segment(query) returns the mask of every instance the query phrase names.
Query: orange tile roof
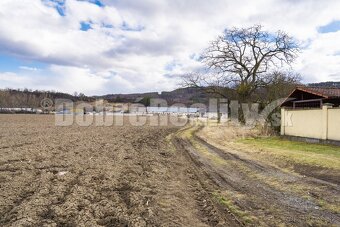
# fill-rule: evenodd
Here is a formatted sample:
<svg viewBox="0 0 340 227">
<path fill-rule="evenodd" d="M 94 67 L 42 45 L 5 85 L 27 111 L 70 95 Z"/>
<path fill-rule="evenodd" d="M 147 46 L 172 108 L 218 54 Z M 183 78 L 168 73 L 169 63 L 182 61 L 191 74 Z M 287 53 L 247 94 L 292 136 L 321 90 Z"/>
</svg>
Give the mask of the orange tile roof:
<svg viewBox="0 0 340 227">
<path fill-rule="evenodd" d="M 330 88 L 316 87 L 312 87 L 300 86 L 302 87 L 298 87 L 295 89 L 310 93 L 320 96 L 324 97 L 325 98 L 340 98 L 340 88 Z"/>
</svg>

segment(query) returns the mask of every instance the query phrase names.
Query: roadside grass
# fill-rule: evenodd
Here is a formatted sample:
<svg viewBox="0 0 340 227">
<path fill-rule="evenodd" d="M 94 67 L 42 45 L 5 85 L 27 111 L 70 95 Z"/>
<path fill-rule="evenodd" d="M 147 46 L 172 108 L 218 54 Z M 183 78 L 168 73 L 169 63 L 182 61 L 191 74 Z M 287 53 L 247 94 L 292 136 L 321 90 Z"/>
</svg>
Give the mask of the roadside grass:
<svg viewBox="0 0 340 227">
<path fill-rule="evenodd" d="M 279 158 L 283 158 L 287 161 L 291 161 L 295 162 L 299 164 L 303 164 L 333 169 L 340 170 L 340 147 L 328 145 L 314 144 L 309 143 L 292 141 L 280 138 L 281 137 L 267 137 L 265 138 L 259 137 L 255 138 L 251 138 L 241 139 L 237 140 L 237 142 L 258 148 L 262 152 L 270 153 L 272 155 Z"/>
<path fill-rule="evenodd" d="M 328 202 L 320 198 L 320 199 L 317 200 L 317 202 L 322 209 L 328 210 L 338 214 L 340 214 L 340 206 L 336 204 L 331 204 Z"/>
<path fill-rule="evenodd" d="M 330 211 L 334 213 L 340 214 L 340 206 L 339 202 L 335 201 L 328 201 L 324 200 L 321 198 L 316 199 L 312 197 L 309 193 L 310 192 L 318 192 L 322 191 L 322 189 L 317 187 L 312 187 L 308 185 L 304 184 L 302 184 L 299 182 L 290 182 L 288 183 L 280 180 L 276 178 L 254 173 L 249 173 L 248 175 L 253 177 L 254 179 L 258 179 L 259 182 L 263 182 L 269 185 L 279 191 L 280 190 L 287 192 L 290 192 L 297 193 L 306 200 L 313 201 L 319 206 L 320 206 L 320 209 L 326 210 Z"/>
<path fill-rule="evenodd" d="M 214 163 L 218 165 L 222 165 L 226 163 L 226 160 L 223 159 L 217 155 L 209 152 L 206 147 L 205 147 L 198 142 L 194 139 L 194 134 L 197 128 L 193 127 L 191 127 L 179 132 L 179 136 L 184 139 L 185 139 L 190 142 L 192 146 L 206 158 Z"/>
<path fill-rule="evenodd" d="M 213 192 L 212 195 L 215 200 L 220 204 L 226 207 L 232 214 L 236 215 L 236 217 L 240 218 L 243 223 L 245 224 L 249 224 L 254 223 L 254 222 L 256 218 L 248 214 L 247 212 L 243 211 L 229 199 L 228 199 L 224 196 L 221 194 L 217 192 Z"/>
<path fill-rule="evenodd" d="M 255 159 L 259 159 L 268 162 L 272 163 L 273 161 L 279 165 L 284 164 L 282 171 L 290 173 L 292 164 L 296 163 L 313 166 L 321 166 L 332 170 L 328 172 L 335 173 L 340 167 L 340 147 L 326 145 L 312 144 L 291 141 L 282 139 L 279 137 L 256 137 L 240 139 L 222 140 L 219 137 L 218 141 L 224 141 L 225 143 L 214 144 L 216 133 L 214 136 L 209 138 L 213 145 L 222 149 L 231 149 L 238 152 L 244 151 L 249 154 L 253 154 Z M 323 188 L 313 187 L 300 182 L 290 181 L 283 181 L 275 177 L 265 176 L 254 172 L 242 165 L 238 165 L 239 171 L 262 182 L 267 184 L 276 189 L 290 192 L 297 193 L 307 200 L 314 201 L 321 209 L 330 211 L 339 214 L 339 208 L 338 201 L 323 200 L 322 198 L 315 198 L 308 193 L 312 191 L 323 192 Z M 241 220 L 246 224 L 252 224 L 260 221 L 248 212 L 242 210 L 234 202 L 236 196 L 225 191 L 212 193 L 213 198 L 219 203 L 227 207 L 229 211 Z M 212 163 L 220 167 L 229 163 L 227 160 L 221 158 L 217 155 L 208 151 L 206 147 L 196 140 L 194 137 L 197 127 L 189 127 L 179 132 L 178 136 L 190 141 L 195 150 Z M 225 136 L 222 132 L 217 136 Z M 277 225 L 280 226 L 279 220 Z M 207 138 L 205 134 L 203 138 Z M 320 223 L 324 224 L 320 219 Z"/>
<path fill-rule="evenodd" d="M 338 175 L 340 168 L 340 147 L 330 145 L 314 144 L 303 142 L 292 141 L 278 137 L 256 137 L 237 140 L 237 143 L 241 143 L 248 148 L 253 148 L 248 150 L 260 153 L 260 156 L 268 161 L 273 161 L 277 160 L 280 163 L 284 162 L 288 164 L 298 164 L 307 165 L 313 167 L 319 167 L 324 168 L 330 171 L 330 173 Z M 283 190 L 292 190 L 301 194 L 305 194 L 305 191 L 322 190 L 321 188 L 310 188 L 305 185 L 301 185 L 296 183 L 284 184 L 273 179 L 266 178 L 261 179 L 262 176 L 257 176 L 262 180 L 275 187 L 280 187 L 285 189 Z M 314 201 L 323 209 L 339 214 L 340 212 L 340 207 L 338 201 L 327 201 L 320 198 Z M 305 198 L 309 200 L 313 198 L 306 194 Z"/>
<path fill-rule="evenodd" d="M 191 140 L 193 136 L 196 129 L 196 127 L 190 126 L 186 126 L 179 130 L 173 135 L 175 135 L 181 138 Z"/>
</svg>

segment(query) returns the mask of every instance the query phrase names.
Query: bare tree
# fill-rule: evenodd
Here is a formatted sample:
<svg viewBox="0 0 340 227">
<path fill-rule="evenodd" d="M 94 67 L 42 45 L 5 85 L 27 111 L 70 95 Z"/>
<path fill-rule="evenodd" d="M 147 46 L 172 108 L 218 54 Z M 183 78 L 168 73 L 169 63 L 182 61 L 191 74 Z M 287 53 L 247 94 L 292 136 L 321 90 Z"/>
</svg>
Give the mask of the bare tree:
<svg viewBox="0 0 340 227">
<path fill-rule="evenodd" d="M 284 65 L 290 65 L 295 59 L 299 50 L 298 46 L 294 39 L 281 30 L 273 34 L 262 30 L 262 26 L 257 25 L 249 28 L 238 28 L 226 29 L 223 35 L 210 43 L 210 45 L 203 54 L 201 59 L 207 68 L 207 72 L 199 74 L 191 74 L 184 77 L 184 81 L 187 86 L 207 87 L 209 92 L 225 96 L 223 88 L 232 87 L 236 89 L 239 100 L 243 102 L 248 100 L 255 91 L 259 88 L 268 85 L 275 79 L 271 72 Z"/>
<path fill-rule="evenodd" d="M 297 87 L 295 86 L 301 85 L 301 81 L 302 79 L 300 75 L 296 73 L 290 72 L 285 72 L 275 71 L 270 75 L 271 77 L 271 82 L 264 88 L 266 96 L 263 99 L 268 103 L 272 102 L 278 99 L 286 97 Z"/>
</svg>

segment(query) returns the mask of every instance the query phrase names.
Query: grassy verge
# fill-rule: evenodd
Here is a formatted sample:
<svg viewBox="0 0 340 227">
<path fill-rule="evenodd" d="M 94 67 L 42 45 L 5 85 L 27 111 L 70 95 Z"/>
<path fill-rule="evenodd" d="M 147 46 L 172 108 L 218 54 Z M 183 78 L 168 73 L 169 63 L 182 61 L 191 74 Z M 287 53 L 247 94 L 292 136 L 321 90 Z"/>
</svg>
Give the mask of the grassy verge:
<svg viewBox="0 0 340 227">
<path fill-rule="evenodd" d="M 328 168 L 336 170 L 340 170 L 340 147 L 327 145 L 315 144 L 311 144 L 303 142 L 298 142 L 286 140 L 279 137 L 271 137 L 267 138 L 250 138 L 238 140 L 238 142 L 258 148 L 262 152 L 266 152 L 279 158 L 283 158 L 287 161 L 292 161 L 297 163 L 321 167 Z"/>
<path fill-rule="evenodd" d="M 226 164 L 226 160 L 223 159 L 217 155 L 209 152 L 205 146 L 203 146 L 198 142 L 194 139 L 194 132 L 198 129 L 194 127 L 190 127 L 192 128 L 189 128 L 180 132 L 180 137 L 190 142 L 191 144 L 196 150 L 198 152 L 204 157 L 208 160 L 212 161 L 214 164 L 221 165 Z"/>
<path fill-rule="evenodd" d="M 233 214 L 240 218 L 240 221 L 246 224 L 250 224 L 254 222 L 256 218 L 250 215 L 246 212 L 242 210 L 231 201 L 224 196 L 219 193 L 215 192 L 213 193 L 212 194 L 213 198 L 220 204 L 224 206 Z"/>
</svg>

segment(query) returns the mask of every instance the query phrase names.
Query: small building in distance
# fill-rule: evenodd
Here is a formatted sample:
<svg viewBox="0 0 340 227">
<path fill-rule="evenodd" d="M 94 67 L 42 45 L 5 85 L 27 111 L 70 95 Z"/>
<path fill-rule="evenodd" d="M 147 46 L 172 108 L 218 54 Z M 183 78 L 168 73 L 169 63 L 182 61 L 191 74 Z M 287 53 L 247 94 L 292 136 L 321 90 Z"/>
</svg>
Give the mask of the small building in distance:
<svg viewBox="0 0 340 227">
<path fill-rule="evenodd" d="M 303 139 L 305 141 L 326 142 L 340 144 L 340 88 L 334 88 L 304 87 L 297 87 L 286 99 L 281 106 L 281 135 L 290 137 Z"/>
<path fill-rule="evenodd" d="M 174 106 L 170 107 L 147 107 L 146 110 L 147 113 L 156 114 L 166 114 L 183 115 L 198 115 L 200 109 L 198 108 L 193 108 L 181 107 Z"/>
</svg>

